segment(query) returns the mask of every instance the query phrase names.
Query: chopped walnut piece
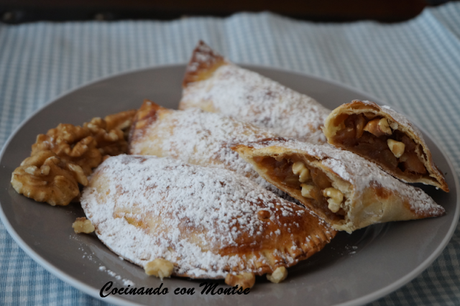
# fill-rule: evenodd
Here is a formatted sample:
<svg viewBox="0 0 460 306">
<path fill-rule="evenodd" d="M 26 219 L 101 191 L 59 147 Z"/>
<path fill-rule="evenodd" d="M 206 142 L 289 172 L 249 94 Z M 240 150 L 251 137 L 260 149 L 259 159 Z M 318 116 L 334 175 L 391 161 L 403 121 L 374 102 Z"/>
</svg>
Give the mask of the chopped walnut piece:
<svg viewBox="0 0 460 306">
<path fill-rule="evenodd" d="M 388 120 L 385 118 L 383 118 L 379 120 L 378 125 L 379 129 L 384 133 L 388 135 L 391 135 L 392 133 L 392 131 L 389 124 Z"/>
<path fill-rule="evenodd" d="M 331 199 L 329 199 L 328 202 L 328 207 L 331 212 L 336 213 L 340 210 L 341 206 L 340 208 L 340 203 L 337 203 Z"/>
<path fill-rule="evenodd" d="M 271 274 L 267 274 L 266 276 L 268 280 L 274 283 L 279 283 L 283 281 L 287 277 L 288 273 L 286 268 L 282 266 L 283 267 L 277 267 L 273 273 Z"/>
<path fill-rule="evenodd" d="M 87 186 L 88 182 L 88 180 L 83 170 L 80 166 L 70 163 L 68 163 L 67 166 L 68 169 L 74 173 L 74 177 L 76 178 L 77 182 L 84 186 Z"/>
<path fill-rule="evenodd" d="M 255 276 L 253 273 L 247 272 L 242 272 L 242 273 L 235 275 L 230 273 L 226 275 L 225 282 L 226 284 L 233 287 L 237 285 L 242 288 L 244 289 L 251 288 L 254 286 L 255 282 Z"/>
<path fill-rule="evenodd" d="M 327 200 L 328 204 L 328 208 L 334 213 L 338 212 L 340 209 L 340 204 L 342 203 L 343 199 L 343 193 L 337 189 L 330 187 L 332 188 L 327 188 L 323 190 L 323 194 L 324 196 L 330 198 Z"/>
<path fill-rule="evenodd" d="M 391 135 L 392 131 L 386 118 L 380 118 L 382 119 L 377 118 L 368 122 L 364 128 L 364 131 L 366 131 L 372 134 L 377 137 L 379 137 L 385 135 Z"/>
<path fill-rule="evenodd" d="M 14 189 L 19 193 L 40 202 L 46 202 L 52 205 L 67 205 L 80 194 L 78 183 L 84 186 L 88 184 L 87 176 L 92 173 L 92 169 L 98 166 L 102 161 L 102 155 L 116 155 L 127 152 L 128 146 L 125 133 L 122 129 L 128 129 L 136 111 L 127 111 L 107 116 L 106 119 L 95 118 L 81 126 L 75 126 L 71 124 L 60 124 L 55 128 L 50 130 L 45 134 L 38 135 L 36 141 L 32 146 L 31 156 L 22 162 L 20 167 L 14 170 L 11 181 Z"/>
<path fill-rule="evenodd" d="M 62 161 L 80 166 L 86 175 L 91 174 L 93 168 L 100 164 L 101 160 L 101 155 L 97 147 L 97 143 L 94 138 L 90 135 L 90 131 L 85 128 L 68 124 L 59 124 L 57 128 L 51 129 L 48 131 L 46 135 L 38 135 L 36 143 L 32 147 L 32 156 L 41 151 L 46 150 L 50 150 L 56 154 Z"/>
<path fill-rule="evenodd" d="M 303 163 L 299 161 L 300 162 L 295 162 L 292 166 L 292 168 L 293 174 L 298 175 L 299 175 L 299 181 L 302 183 L 306 182 L 310 177 L 310 172 Z"/>
<path fill-rule="evenodd" d="M 399 127 L 398 123 L 396 122 L 393 122 L 389 123 L 391 129 L 393 130 L 397 130 Z"/>
<path fill-rule="evenodd" d="M 156 260 L 151 261 L 144 265 L 144 269 L 146 274 L 149 275 L 153 275 L 160 278 L 162 282 L 164 277 L 170 277 L 172 274 L 174 266 L 173 263 L 167 260 L 160 258 L 154 259 Z"/>
<path fill-rule="evenodd" d="M 84 233 L 88 234 L 94 232 L 95 228 L 93 224 L 92 224 L 90 220 L 86 219 L 86 217 L 80 217 L 76 219 L 76 220 L 72 225 L 73 228 L 75 233 Z"/>
<path fill-rule="evenodd" d="M 113 129 L 109 130 L 107 127 L 107 123 L 103 119 L 99 118 L 93 118 L 89 123 L 85 123 L 84 126 L 89 129 L 96 142 L 99 149 L 101 155 L 118 155 L 127 152 L 128 148 L 128 144 L 123 132 L 121 129 Z"/>
<path fill-rule="evenodd" d="M 387 144 L 391 151 L 394 155 L 397 158 L 401 157 L 403 154 L 405 150 L 405 145 L 403 142 L 399 142 L 392 139 L 388 139 L 387 142 Z"/>
<path fill-rule="evenodd" d="M 314 193 L 313 195 L 314 189 L 315 187 L 311 185 L 303 184 L 301 184 L 301 193 L 303 197 L 310 198 L 314 198 Z"/>
</svg>

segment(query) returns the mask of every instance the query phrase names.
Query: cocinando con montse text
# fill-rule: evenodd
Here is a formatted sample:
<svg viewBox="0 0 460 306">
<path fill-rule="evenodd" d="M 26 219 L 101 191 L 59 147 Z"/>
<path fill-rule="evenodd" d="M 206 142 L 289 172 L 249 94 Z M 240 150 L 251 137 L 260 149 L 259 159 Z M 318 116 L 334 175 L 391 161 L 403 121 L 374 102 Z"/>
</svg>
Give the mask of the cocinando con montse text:
<svg viewBox="0 0 460 306">
<path fill-rule="evenodd" d="M 101 289 L 100 292 L 100 296 L 104 298 L 110 295 L 165 295 L 171 292 L 175 295 L 193 295 L 196 293 L 195 288 L 178 287 L 170 291 L 168 287 L 163 287 L 163 283 L 159 286 L 155 288 L 147 287 L 132 287 L 129 285 L 126 287 L 114 287 L 112 281 L 108 281 Z M 218 287 L 218 283 L 204 282 L 199 285 L 199 287 L 202 287 L 201 291 L 197 291 L 202 295 L 246 295 L 250 293 L 250 288 L 243 289 L 243 288 L 237 285 L 233 287 Z"/>
</svg>

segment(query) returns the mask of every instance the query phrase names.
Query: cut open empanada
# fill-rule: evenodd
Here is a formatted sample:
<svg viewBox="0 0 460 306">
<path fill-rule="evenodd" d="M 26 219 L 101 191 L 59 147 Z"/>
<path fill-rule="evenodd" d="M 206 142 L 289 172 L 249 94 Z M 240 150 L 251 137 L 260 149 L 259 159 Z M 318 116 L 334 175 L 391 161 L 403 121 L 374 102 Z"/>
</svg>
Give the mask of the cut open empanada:
<svg viewBox="0 0 460 306">
<path fill-rule="evenodd" d="M 247 273 L 256 275 L 271 274 L 278 269 L 289 267 L 321 250 L 336 234 L 332 228 L 308 209 L 279 198 L 248 179 L 229 170 L 190 165 L 174 159 L 145 156 L 120 155 L 106 160 L 96 169 L 82 195 L 81 202 L 86 215 L 93 225 L 98 238 L 118 255 L 136 264 L 145 267 L 149 274 L 165 276 L 154 269 L 159 262 L 167 270 L 172 270 L 172 275 L 196 278 L 225 278 L 229 275 L 243 275 Z"/>
<path fill-rule="evenodd" d="M 329 143 L 341 148 L 351 151 L 367 159 L 376 163 L 386 171 L 396 177 L 406 182 L 433 185 L 447 192 L 450 191 L 443 175 L 434 164 L 431 153 L 424 140 L 420 131 L 405 117 L 387 106 L 380 106 L 373 102 L 355 100 L 350 103 L 342 105 L 332 111 L 325 121 L 324 131 Z"/>
<path fill-rule="evenodd" d="M 248 122 L 260 127 L 269 129 L 278 135 L 317 143 L 326 141 L 321 129 L 327 116 L 330 111 L 307 95 L 301 94 L 259 74 L 242 68 L 234 64 L 215 52 L 204 43 L 200 42 L 194 51 L 191 59 L 186 69 L 186 73 L 183 82 L 183 94 L 179 108 L 184 109 L 195 107 L 211 112 L 218 112 L 242 121 Z"/>
<path fill-rule="evenodd" d="M 353 153 L 339 149 L 327 144 L 317 145 L 282 139 L 270 139 L 247 145 L 237 145 L 234 149 L 246 160 L 252 164 L 259 174 L 271 183 L 314 211 L 332 225 L 335 229 L 349 232 L 376 223 L 442 216 L 445 212 L 444 208 L 438 205 L 426 194 L 420 189 L 406 184 L 386 173 L 374 164 Z"/>
</svg>

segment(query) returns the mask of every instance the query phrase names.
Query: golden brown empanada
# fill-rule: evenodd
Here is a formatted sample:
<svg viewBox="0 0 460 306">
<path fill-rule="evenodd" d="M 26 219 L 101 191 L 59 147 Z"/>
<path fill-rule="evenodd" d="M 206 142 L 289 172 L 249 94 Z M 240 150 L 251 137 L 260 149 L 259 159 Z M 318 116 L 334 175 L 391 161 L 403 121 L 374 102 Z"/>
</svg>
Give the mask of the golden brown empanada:
<svg viewBox="0 0 460 306">
<path fill-rule="evenodd" d="M 350 103 L 344 104 L 332 111 L 325 121 L 324 131 L 329 143 L 353 152 L 376 163 L 389 173 L 404 181 L 412 183 L 422 183 L 437 186 L 448 193 L 449 189 L 443 175 L 434 164 L 431 153 L 424 140 L 421 133 L 407 118 L 386 106 L 380 106 L 373 102 L 355 100 Z"/>
<path fill-rule="evenodd" d="M 335 236 L 336 232 L 308 209 L 279 198 L 248 179 L 228 170 L 186 164 L 174 159 L 145 156 L 122 155 L 108 158 L 96 169 L 83 193 L 81 201 L 86 215 L 93 225 L 98 238 L 118 255 L 140 266 L 157 261 L 173 263 L 172 275 L 196 278 L 224 278 L 231 274 L 251 273 L 256 275 L 271 274 L 278 268 L 292 266 L 319 251 Z"/>
<path fill-rule="evenodd" d="M 239 145 L 234 148 L 242 157 L 252 164 L 259 174 L 272 184 L 289 194 L 314 211 L 328 222 L 336 229 L 351 232 L 375 223 L 441 216 L 445 212 L 444 208 L 438 205 L 426 194 L 421 189 L 405 184 L 386 173 L 374 164 L 353 153 L 339 149 L 327 144 L 319 145 L 304 143 L 292 140 L 277 139 L 273 140 L 269 139 L 248 145 Z"/>
<path fill-rule="evenodd" d="M 260 127 L 269 129 L 278 135 L 317 143 L 326 141 L 321 129 L 327 116 L 330 111 L 308 96 L 299 93 L 261 75 L 237 66 L 213 51 L 205 43 L 200 42 L 194 51 L 191 59 L 187 67 L 183 83 L 183 96 L 178 108 L 183 109 L 195 107 L 211 112 L 218 112 L 242 121 L 248 122 Z"/>
</svg>

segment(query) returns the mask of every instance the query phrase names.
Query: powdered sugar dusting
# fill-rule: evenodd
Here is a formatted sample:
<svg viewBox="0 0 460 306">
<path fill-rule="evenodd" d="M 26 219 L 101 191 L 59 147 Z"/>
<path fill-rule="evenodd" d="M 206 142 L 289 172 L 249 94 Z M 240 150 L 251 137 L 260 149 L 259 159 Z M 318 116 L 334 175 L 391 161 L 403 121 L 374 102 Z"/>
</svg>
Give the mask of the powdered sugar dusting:
<svg viewBox="0 0 460 306">
<path fill-rule="evenodd" d="M 237 121 L 219 114 L 210 113 L 197 109 L 190 109 L 183 111 L 169 110 L 147 127 L 142 137 L 130 143 L 130 154 L 149 155 L 160 150 L 160 155 L 173 157 L 183 161 L 205 166 L 213 166 L 228 169 L 249 177 L 254 178 L 258 176 L 251 166 L 242 159 L 230 148 L 236 144 L 249 142 L 277 136 L 275 134 L 260 129 L 249 124 Z"/>
<path fill-rule="evenodd" d="M 274 133 L 254 126 L 248 123 L 241 122 L 225 116 L 221 114 L 205 112 L 199 109 L 188 109 L 183 111 L 169 110 L 164 109 L 159 117 L 153 121 L 142 131 L 133 131 L 136 136 L 130 144 L 130 154 L 145 155 L 152 155 L 176 158 L 188 163 L 232 170 L 253 180 L 263 187 L 282 195 L 281 191 L 261 178 L 251 165 L 243 160 L 231 147 L 237 144 L 252 142 L 262 139 L 277 137 Z"/>
<path fill-rule="evenodd" d="M 310 97 L 299 93 L 261 75 L 229 63 L 219 67 L 209 79 L 202 81 L 190 83 L 184 88 L 180 108 L 201 107 L 211 104 L 214 110 L 242 121 L 249 122 L 257 126 L 269 129 L 280 136 L 291 137 L 302 140 L 317 143 L 324 143 L 326 140 L 321 130 L 325 119 L 330 111 Z"/>
<path fill-rule="evenodd" d="M 122 278 L 121 276 L 112 271 L 108 269 L 104 266 L 99 266 L 98 270 L 104 272 L 105 272 L 109 275 L 113 277 L 117 280 L 122 282 L 124 286 L 133 286 L 136 284 L 130 280 Z"/>
<path fill-rule="evenodd" d="M 241 246 L 242 241 L 246 241 L 250 247 L 256 248 L 270 237 L 297 227 L 282 216 L 310 218 L 308 211 L 292 203 L 282 200 L 246 178 L 224 169 L 208 168 L 184 164 L 176 160 L 152 157 L 122 156 L 108 158 L 93 174 L 90 184 L 84 191 L 82 197 L 82 205 L 88 218 L 95 226 L 98 237 L 110 248 L 121 256 L 141 266 L 148 262 L 157 258 L 163 258 L 177 264 L 174 271 L 178 275 L 213 278 L 224 277 L 230 269 L 255 271 L 255 265 L 244 261 L 242 257 L 234 255 L 220 255 L 219 250 Z M 257 212 L 263 209 L 271 212 L 270 222 L 264 222 L 257 218 Z M 311 220 L 321 225 L 326 230 L 320 235 L 330 236 L 331 229 L 316 217 Z M 288 262 L 296 262 L 295 258 L 286 253 L 282 256 Z M 280 232 L 266 228 L 269 223 L 276 226 Z M 297 243 L 287 240 L 287 245 Z M 304 237 L 310 237 L 306 232 Z"/>
</svg>

